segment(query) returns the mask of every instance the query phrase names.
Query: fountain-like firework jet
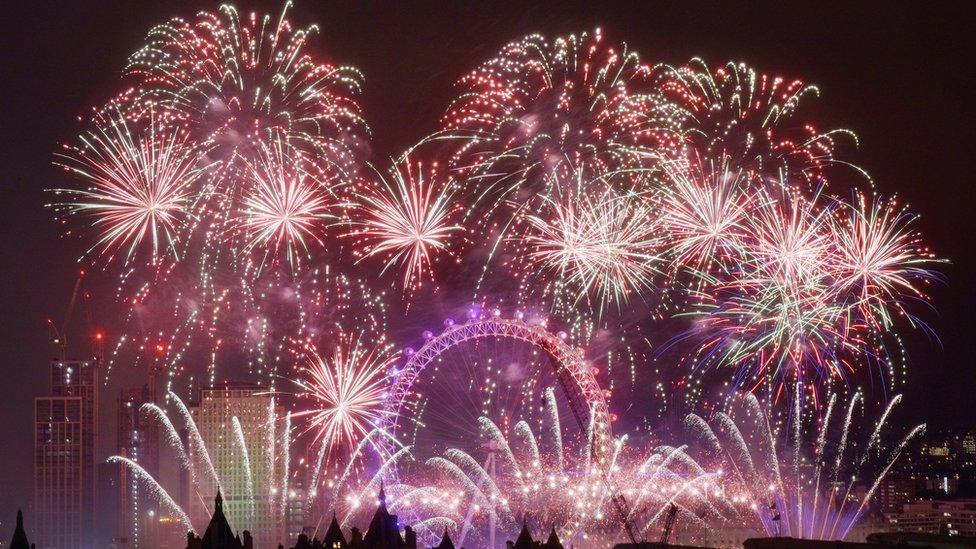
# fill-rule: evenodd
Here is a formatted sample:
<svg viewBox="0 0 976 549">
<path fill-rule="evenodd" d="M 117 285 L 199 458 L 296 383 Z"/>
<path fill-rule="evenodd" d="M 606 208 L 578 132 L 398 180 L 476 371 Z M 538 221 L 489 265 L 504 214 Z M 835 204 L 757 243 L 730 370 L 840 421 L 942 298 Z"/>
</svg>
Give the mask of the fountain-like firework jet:
<svg viewBox="0 0 976 549">
<path fill-rule="evenodd" d="M 188 530 L 202 531 L 209 519 L 209 511 L 204 502 L 219 489 L 231 504 L 224 508 L 231 520 L 235 520 L 263 539 L 276 538 L 279 534 L 263 527 L 268 524 L 285 524 L 287 495 L 291 445 L 288 420 L 274 398 L 270 399 L 273 408 L 269 409 L 264 420 L 245 426 L 237 415 L 231 416 L 223 426 L 227 433 L 204 439 L 192 414 L 175 394 L 169 393 L 169 402 L 174 405 L 185 423 L 186 441 L 181 437 L 166 413 L 156 404 L 143 405 L 142 411 L 156 418 L 167 430 L 166 440 L 180 456 L 186 456 L 190 483 L 188 487 L 191 504 L 186 510 L 181 508 L 166 488 L 137 464 L 121 456 L 114 456 L 108 461 L 123 464 L 148 485 L 156 498 L 182 521 Z M 201 462 L 207 471 L 200 471 Z"/>
<path fill-rule="evenodd" d="M 733 495 L 732 500 L 744 513 L 753 512 L 758 528 L 768 534 L 810 539 L 844 539 L 861 518 L 866 506 L 880 482 L 894 464 L 907 444 L 925 430 L 923 424 L 910 429 L 884 457 L 879 474 L 870 480 L 863 495 L 854 489 L 868 457 L 861 455 L 852 460 L 844 458 L 854 405 L 859 396 L 853 396 L 843 423 L 831 425 L 832 410 L 837 397 L 832 396 L 820 423 L 809 421 L 798 406 L 790 415 L 793 429 L 770 429 L 770 418 L 752 394 L 747 394 L 730 405 L 729 413 L 718 413 L 712 425 L 691 414 L 687 422 L 690 432 L 705 441 L 710 455 L 732 474 L 725 490 Z M 877 423 L 863 451 L 866 455 L 873 451 L 890 412 L 900 399 L 896 397 Z M 835 448 L 826 443 L 831 427 L 841 429 L 841 439 Z M 838 478 L 841 459 L 853 469 L 844 473 L 851 478 L 846 483 Z M 784 433 L 783 452 L 778 454 L 775 432 Z M 807 434 L 811 434 L 812 456 L 804 456 Z M 829 480 L 828 471 L 833 467 L 833 479 Z M 788 475 L 781 476 L 780 469 L 788 471 Z"/>
<path fill-rule="evenodd" d="M 121 456 L 112 456 L 107 459 L 107 463 L 119 463 L 135 473 L 137 477 L 148 485 L 153 496 L 161 503 L 172 512 L 175 513 L 184 526 L 184 527 L 191 531 L 193 527 L 189 518 L 183 510 L 168 493 L 144 468 L 134 461 L 128 458 Z"/>
<path fill-rule="evenodd" d="M 68 195 L 71 201 L 51 205 L 58 211 L 89 216 L 94 219 L 92 226 L 99 230 L 99 238 L 89 252 L 99 247 L 99 255 L 112 259 L 120 250 L 126 263 L 133 259 L 146 242 L 149 247 L 149 263 L 155 265 L 166 256 L 179 260 L 181 231 L 187 220 L 192 189 L 203 173 L 199 159 L 203 150 L 179 127 L 165 127 L 153 118 L 145 124 L 129 121 L 114 105 L 96 116 L 93 129 L 83 134 L 77 145 L 67 146 L 57 157 L 56 163 L 89 183 L 86 189 L 53 189 L 55 193 Z"/>
<path fill-rule="evenodd" d="M 194 419 L 188 408 L 179 396 L 171 391 L 166 394 L 170 400 L 176 404 L 176 407 L 183 420 L 188 432 L 188 445 L 183 447 L 189 447 L 192 454 L 203 460 L 206 466 L 207 480 L 215 486 L 220 486 L 220 480 L 209 453 Z M 195 475 L 198 480 L 199 476 Z"/>
<path fill-rule="evenodd" d="M 626 436 L 617 441 L 611 458 L 600 464 L 590 461 L 585 439 L 572 451 L 562 448 L 562 434 L 548 428 L 546 420 L 539 424 L 546 430 L 540 440 L 525 421 L 517 422 L 512 440 L 493 422 L 484 416 L 479 421 L 483 443 L 475 452 L 449 448 L 426 462 L 427 469 L 400 471 L 389 493 L 398 493 L 391 504 L 400 515 L 420 524 L 432 518 L 455 521 L 465 542 L 479 546 L 488 544 L 494 533 L 514 535 L 525 519 L 555 527 L 562 539 L 576 544 L 597 543 L 623 536 L 623 523 L 614 499 L 628 501 L 626 521 L 640 525 L 634 534 L 643 535 L 661 526 L 668 508 L 672 503 L 681 508 L 682 523 L 700 532 L 704 520 L 738 520 L 737 512 L 724 498 L 720 474 L 711 473 L 686 454 L 683 448 L 659 447 L 648 453 L 628 446 Z M 440 532 L 417 530 L 420 536 L 436 540 Z M 560 424 L 558 411 L 552 421 L 555 426 Z"/>
<path fill-rule="evenodd" d="M 235 443 L 237 446 L 237 451 L 240 452 L 241 468 L 244 472 L 245 488 L 250 514 L 253 516 L 255 512 L 254 501 L 254 482 L 250 457 L 245 438 L 243 428 L 238 417 L 234 415 L 231 419 Z"/>
<path fill-rule="evenodd" d="M 292 414 L 292 418 L 303 418 L 306 423 L 302 433 L 313 433 L 313 444 L 326 448 L 325 458 L 342 455 L 376 427 L 383 415 L 387 386 L 388 371 L 398 358 L 382 341 L 364 340 L 362 335 L 344 334 L 323 356 L 313 345 L 305 345 L 306 364 L 303 370 L 303 378 L 294 381 L 301 389 L 299 396 L 308 402 L 308 407 Z"/>
<path fill-rule="evenodd" d="M 391 167 L 388 179 L 376 171 L 379 185 L 371 186 L 358 193 L 359 211 L 357 224 L 363 227 L 353 232 L 352 236 L 361 238 L 365 247 L 364 256 L 383 256 L 385 260 L 384 271 L 398 265 L 403 271 L 403 287 L 407 289 L 421 285 L 425 279 L 433 275 L 435 262 L 441 254 L 451 255 L 450 242 L 463 232 L 463 227 L 455 223 L 459 207 L 452 196 L 454 183 L 449 179 L 445 181 L 439 176 L 435 166 L 425 169 L 421 163 L 414 166 L 410 157 L 406 156 Z"/>
<path fill-rule="evenodd" d="M 164 410 L 155 404 L 151 403 L 146 403 L 141 406 L 140 413 L 148 415 L 152 417 L 163 426 L 167 443 L 176 450 L 179 460 L 181 468 L 189 471 L 195 475 L 195 468 L 192 467 L 188 454 L 180 436 L 172 422 L 166 414 Z"/>
</svg>

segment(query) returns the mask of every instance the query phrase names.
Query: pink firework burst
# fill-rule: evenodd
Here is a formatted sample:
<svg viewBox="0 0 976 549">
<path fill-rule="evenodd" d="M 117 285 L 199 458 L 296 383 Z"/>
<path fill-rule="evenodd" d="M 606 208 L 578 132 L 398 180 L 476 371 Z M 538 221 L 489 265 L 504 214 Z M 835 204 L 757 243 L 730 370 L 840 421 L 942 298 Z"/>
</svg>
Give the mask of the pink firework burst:
<svg viewBox="0 0 976 549">
<path fill-rule="evenodd" d="M 148 126 L 130 122 L 112 107 L 96 117 L 94 128 L 82 135 L 77 145 L 67 146 L 56 162 L 66 170 L 80 176 L 91 185 L 85 189 L 55 189 L 56 193 L 70 195 L 71 201 L 53 207 L 73 213 L 93 216 L 95 227 L 100 228 L 100 238 L 89 251 L 100 248 L 99 254 L 112 259 L 117 251 L 124 250 L 126 261 L 130 260 L 144 243 L 148 243 L 151 263 L 156 264 L 166 255 L 178 256 L 179 234 L 183 223 L 189 215 L 188 208 L 193 186 L 203 172 L 198 161 L 200 151 L 182 129 L 161 127 L 150 118 Z"/>
</svg>

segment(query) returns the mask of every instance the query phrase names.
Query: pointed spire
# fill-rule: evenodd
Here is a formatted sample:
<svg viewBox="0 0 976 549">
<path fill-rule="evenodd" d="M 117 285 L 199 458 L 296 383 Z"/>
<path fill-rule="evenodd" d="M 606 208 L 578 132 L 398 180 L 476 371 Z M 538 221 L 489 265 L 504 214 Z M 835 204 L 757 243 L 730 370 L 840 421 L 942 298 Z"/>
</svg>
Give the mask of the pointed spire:
<svg viewBox="0 0 976 549">
<path fill-rule="evenodd" d="M 18 510 L 15 530 L 10 543 L 10 549 L 31 549 L 26 535 L 23 523 L 23 515 L 21 510 Z"/>
<path fill-rule="evenodd" d="M 379 492 L 378 496 L 380 503 L 381 506 L 386 507 L 386 497 L 384 487 L 384 483 L 381 479 L 381 483 Z"/>
<path fill-rule="evenodd" d="M 446 527 L 445 529 L 442 538 L 439 544 L 436 549 L 456 549 Z"/>
<path fill-rule="evenodd" d="M 216 495 L 215 500 L 215 514 L 218 509 L 222 511 L 222 504 L 223 500 L 219 486 L 218 486 Z"/>
<path fill-rule="evenodd" d="M 546 542 L 546 546 L 550 549 L 559 549 L 563 547 L 557 535 L 555 529 L 553 524 L 548 538 Z"/>
</svg>

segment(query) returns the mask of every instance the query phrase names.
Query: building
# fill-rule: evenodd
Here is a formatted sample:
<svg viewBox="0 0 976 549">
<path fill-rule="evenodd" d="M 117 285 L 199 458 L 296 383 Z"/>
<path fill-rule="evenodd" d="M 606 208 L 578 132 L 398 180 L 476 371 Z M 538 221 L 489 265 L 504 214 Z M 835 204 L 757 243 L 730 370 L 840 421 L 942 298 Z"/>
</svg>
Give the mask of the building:
<svg viewBox="0 0 976 549">
<path fill-rule="evenodd" d="M 276 454 L 274 442 L 281 427 L 275 423 L 283 414 L 269 389 L 260 385 L 241 383 L 228 383 L 220 386 L 201 390 L 199 403 L 191 409 L 195 422 L 221 484 L 217 486 L 213 485 L 213 479 L 197 479 L 196 492 L 188 494 L 191 520 L 197 524 L 203 523 L 211 514 L 198 494 L 215 493 L 218 489 L 224 494 L 223 512 L 231 523 L 242 527 L 250 532 L 257 547 L 275 547 L 287 538 L 285 516 L 274 483 L 283 474 L 283 464 Z M 190 445 L 191 460 L 199 460 L 198 449 Z"/>
<path fill-rule="evenodd" d="M 84 525 L 84 497 L 82 436 L 83 400 L 79 397 L 36 397 L 35 401 L 34 438 L 34 506 L 37 516 L 38 533 L 37 546 L 42 549 L 67 548 L 80 547 L 88 532 Z"/>
<path fill-rule="evenodd" d="M 219 489 L 214 500 L 214 510 L 203 536 L 198 538 L 192 531 L 187 534 L 187 544 L 186 549 L 253 549 L 254 543 L 250 533 L 246 530 L 240 535 L 235 535 L 223 510 L 223 500 Z"/>
<path fill-rule="evenodd" d="M 506 549 L 564 549 L 555 531 L 554 526 L 550 531 L 549 536 L 545 542 L 537 541 L 533 539 L 525 521 L 523 521 L 523 525 L 521 530 L 515 541 L 506 541 Z"/>
<path fill-rule="evenodd" d="M 83 540 L 92 539 L 96 504 L 96 462 L 95 455 L 98 437 L 98 360 L 79 361 L 55 360 L 50 364 L 51 395 L 35 398 L 34 431 L 34 499 L 38 534 L 36 542 L 38 549 L 69 549 L 82 546 Z"/>
<path fill-rule="evenodd" d="M 18 510 L 15 529 L 10 542 L 9 549 L 30 549 L 33 547 L 28 540 L 23 523 L 23 517 L 22 512 Z"/>
<path fill-rule="evenodd" d="M 416 535 L 410 526 L 406 526 L 402 536 L 397 515 L 391 514 L 387 509 L 385 491 L 381 485 L 378 497 L 378 504 L 364 536 L 356 527 L 351 529 L 349 541 L 347 541 L 334 514 L 322 541 L 315 539 L 310 540 L 306 534 L 300 535 L 294 549 L 414 549 L 418 548 Z M 443 549 L 455 549 L 446 531 L 438 548 Z"/>
<path fill-rule="evenodd" d="M 897 472 L 886 475 L 878 486 L 875 495 L 875 500 L 879 511 L 884 514 L 900 512 L 904 505 L 916 499 L 918 478 L 914 474 Z"/>
<path fill-rule="evenodd" d="M 141 388 L 120 390 L 118 406 L 117 454 L 135 461 L 153 477 L 159 478 L 159 442 L 157 425 L 142 409 L 143 405 L 155 403 L 155 395 L 148 384 Z M 156 517 L 159 511 L 158 505 L 128 467 L 118 464 L 118 483 L 119 519 L 117 539 L 126 546 L 135 548 L 153 546 Z"/>
<path fill-rule="evenodd" d="M 908 532 L 932 534 L 941 534 L 951 536 L 976 537 L 976 500 L 923 501 L 905 504 L 901 512 L 886 515 L 890 530 L 894 532 Z"/>
</svg>

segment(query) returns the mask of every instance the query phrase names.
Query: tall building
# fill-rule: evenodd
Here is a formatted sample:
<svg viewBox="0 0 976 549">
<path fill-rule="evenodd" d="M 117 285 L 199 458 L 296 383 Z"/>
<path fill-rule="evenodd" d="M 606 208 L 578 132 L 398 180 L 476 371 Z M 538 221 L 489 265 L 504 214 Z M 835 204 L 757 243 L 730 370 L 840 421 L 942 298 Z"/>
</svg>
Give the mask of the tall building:
<svg viewBox="0 0 976 549">
<path fill-rule="evenodd" d="M 55 548 L 64 549 L 79 547 L 92 535 L 96 495 L 95 452 L 97 444 L 98 390 L 98 360 L 78 361 L 56 360 L 51 363 L 51 395 L 35 398 L 34 439 L 34 491 L 38 530 L 37 549 Z"/>
<path fill-rule="evenodd" d="M 899 472 L 895 472 L 885 476 L 878 486 L 875 496 L 878 509 L 882 514 L 896 513 L 901 511 L 904 504 L 914 501 L 917 495 L 917 484 L 918 480 L 914 474 Z"/>
<path fill-rule="evenodd" d="M 219 490 L 223 495 L 223 511 L 229 521 L 242 529 L 250 531 L 257 547 L 273 547 L 286 542 L 286 527 L 281 496 L 277 491 L 276 480 L 281 478 L 283 467 L 277 446 L 281 436 L 278 418 L 282 417 L 282 408 L 277 405 L 269 388 L 254 384 L 228 383 L 221 386 L 201 390 L 199 403 L 191 411 L 220 482 Z M 198 479 L 190 494 L 191 521 L 195 524 L 206 523 L 211 512 L 202 502 L 206 501 L 205 495 L 216 493 L 219 486 L 214 486 L 211 478 Z M 191 458 L 198 463 L 202 461 L 195 453 L 199 451 L 190 444 Z M 235 417 L 240 430 L 235 425 Z"/>
<path fill-rule="evenodd" d="M 136 462 L 156 479 L 159 475 L 159 443 L 156 423 L 142 411 L 143 404 L 155 403 L 155 396 L 149 385 L 145 385 L 141 388 L 122 390 L 119 397 L 117 447 L 117 453 Z M 119 464 L 119 485 L 120 493 L 119 526 L 117 538 L 126 547 L 138 548 L 155 546 L 152 537 L 153 527 L 159 510 L 156 498 L 147 493 L 145 486 L 139 481 L 128 467 Z"/>
</svg>

